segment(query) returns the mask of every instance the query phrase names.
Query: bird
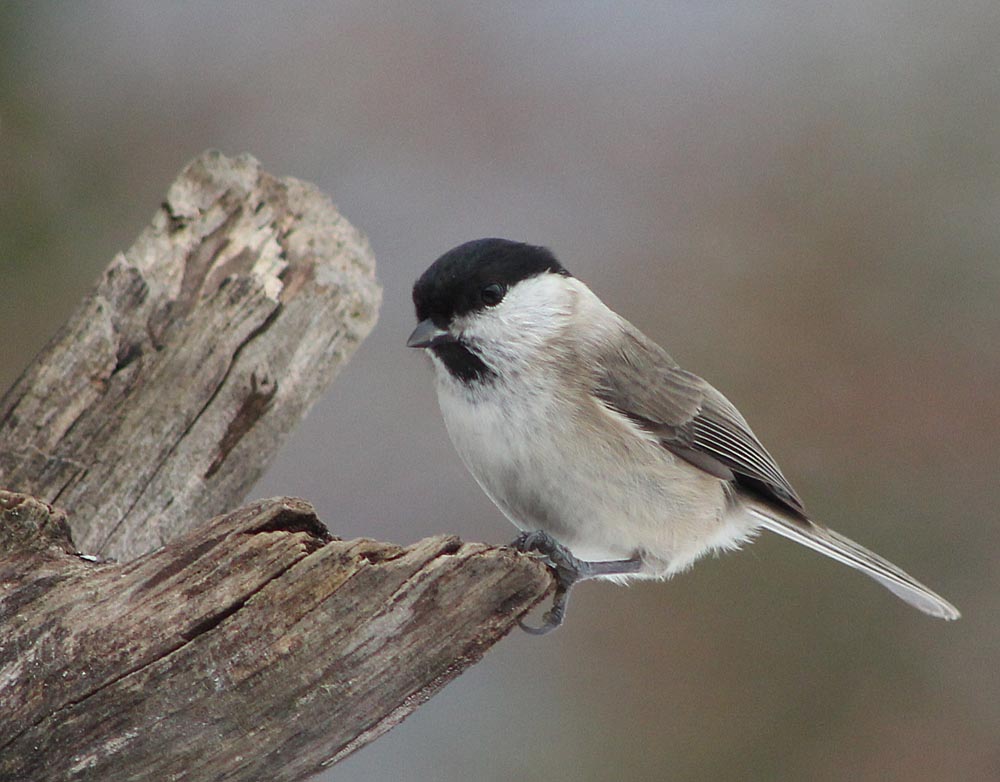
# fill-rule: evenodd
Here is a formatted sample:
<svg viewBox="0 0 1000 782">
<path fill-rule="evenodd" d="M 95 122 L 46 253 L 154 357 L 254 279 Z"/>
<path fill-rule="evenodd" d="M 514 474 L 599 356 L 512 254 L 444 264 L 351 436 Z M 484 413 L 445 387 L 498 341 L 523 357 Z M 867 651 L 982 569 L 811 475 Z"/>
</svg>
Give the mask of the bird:
<svg viewBox="0 0 1000 782">
<path fill-rule="evenodd" d="M 639 579 L 666 579 L 686 569 L 706 553 L 737 549 L 766 529 L 866 574 L 907 603 L 931 616 L 953 621 L 961 615 L 953 605 L 889 561 L 813 519 L 794 488 L 733 403 L 701 377 L 681 368 L 665 350 L 612 310 L 545 247 L 499 238 L 483 238 L 460 244 L 438 257 L 416 281 L 411 293 L 418 323 L 405 344 L 426 351 L 433 365 L 438 402 L 447 432 L 461 460 L 489 498 L 521 532 L 512 546 L 541 557 L 554 571 L 556 587 L 552 605 L 537 628 L 520 621 L 526 631 L 544 634 L 562 625 L 571 587 L 579 581 L 597 578 L 626 583 Z"/>
</svg>

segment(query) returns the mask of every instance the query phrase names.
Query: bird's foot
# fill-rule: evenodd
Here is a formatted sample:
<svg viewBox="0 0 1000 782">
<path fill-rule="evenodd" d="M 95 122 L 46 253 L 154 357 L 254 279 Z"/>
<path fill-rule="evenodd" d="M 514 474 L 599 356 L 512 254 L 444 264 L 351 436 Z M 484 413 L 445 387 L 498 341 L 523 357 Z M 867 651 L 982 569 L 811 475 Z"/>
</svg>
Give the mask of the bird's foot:
<svg viewBox="0 0 1000 782">
<path fill-rule="evenodd" d="M 520 627 L 526 632 L 536 635 L 543 635 L 559 627 L 564 621 L 570 588 L 579 581 L 606 575 L 628 574 L 637 572 L 642 566 L 638 555 L 628 560 L 591 562 L 578 559 L 565 547 L 543 530 L 523 532 L 510 546 L 515 549 L 527 553 L 539 553 L 546 561 L 556 577 L 556 589 L 552 606 L 543 616 L 543 624 L 538 627 L 527 625 L 523 620 L 519 620 Z"/>
</svg>

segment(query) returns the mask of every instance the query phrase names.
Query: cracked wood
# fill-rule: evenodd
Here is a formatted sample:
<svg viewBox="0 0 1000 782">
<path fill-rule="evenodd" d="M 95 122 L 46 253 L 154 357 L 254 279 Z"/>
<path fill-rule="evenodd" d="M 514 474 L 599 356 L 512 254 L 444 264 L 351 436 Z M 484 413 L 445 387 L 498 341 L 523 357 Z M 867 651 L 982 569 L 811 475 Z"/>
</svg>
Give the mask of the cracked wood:
<svg viewBox="0 0 1000 782">
<path fill-rule="evenodd" d="M 216 519 L 163 548 L 127 564 L 89 562 L 73 552 L 62 513 L 30 497 L 0 491 L 0 624 L 6 630 L 0 640 L 0 779 L 156 780 L 298 780 L 380 736 L 482 655 L 548 590 L 552 579 L 540 561 L 507 550 L 438 536 L 405 548 L 366 540 L 340 541 L 331 537 L 306 502 L 286 498 L 263 501 Z M 25 535 L 39 543 L 32 558 L 12 555 Z"/>
<path fill-rule="evenodd" d="M 117 256 L 76 312 L 0 402 L 0 486 L 34 495 L 67 510 L 76 544 L 85 552 L 126 559 L 157 547 L 200 520 L 234 507 L 262 474 L 287 432 L 298 422 L 374 324 L 381 296 L 366 239 L 340 216 L 326 197 L 309 184 L 265 174 L 253 158 L 206 153 L 191 163 L 172 186 L 152 222 L 128 251 Z"/>
</svg>

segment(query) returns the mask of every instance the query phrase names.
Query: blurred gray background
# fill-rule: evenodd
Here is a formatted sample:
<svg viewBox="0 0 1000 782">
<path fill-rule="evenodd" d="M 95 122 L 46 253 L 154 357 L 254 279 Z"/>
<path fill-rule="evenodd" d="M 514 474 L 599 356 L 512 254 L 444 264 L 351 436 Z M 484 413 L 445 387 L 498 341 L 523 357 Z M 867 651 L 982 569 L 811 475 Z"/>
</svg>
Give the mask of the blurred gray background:
<svg viewBox="0 0 1000 782">
<path fill-rule="evenodd" d="M 575 591 L 567 626 L 543 640 L 516 633 L 396 730 L 327 773 L 335 780 L 1000 780 L 1000 623 L 997 449 L 1000 420 L 1000 4 L 851 0 L 836 2 L 559 3 L 3 3 L 0 7 L 0 379 L 5 387 L 47 340 L 115 252 L 128 247 L 183 164 L 207 147 L 256 155 L 269 172 L 315 181 L 372 240 L 386 297 L 377 329 L 281 454 L 254 495 L 294 494 L 310 499 L 336 534 L 407 542 L 449 531 L 471 540 L 508 541 L 515 533 L 466 474 L 445 437 L 426 359 L 402 346 L 414 321 L 408 293 L 413 280 L 439 253 L 464 240 L 493 234 L 548 245 L 610 304 L 738 403 L 817 517 L 897 562 L 954 601 L 966 615 L 954 625 L 929 620 L 855 573 L 776 538 L 702 564 L 670 582 L 628 588 L 588 583 Z"/>
</svg>

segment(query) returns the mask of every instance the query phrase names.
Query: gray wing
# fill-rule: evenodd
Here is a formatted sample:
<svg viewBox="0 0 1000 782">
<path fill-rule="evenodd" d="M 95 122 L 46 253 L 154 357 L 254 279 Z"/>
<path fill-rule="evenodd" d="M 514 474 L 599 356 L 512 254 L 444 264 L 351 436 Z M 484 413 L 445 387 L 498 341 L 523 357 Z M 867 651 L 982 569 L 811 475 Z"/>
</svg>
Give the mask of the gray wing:
<svg viewBox="0 0 1000 782">
<path fill-rule="evenodd" d="M 807 519 L 801 500 L 735 407 L 702 378 L 681 369 L 664 351 L 625 322 L 623 342 L 600 356 L 592 356 L 594 397 L 657 436 L 664 448 L 720 479 L 731 480 L 751 497 L 745 497 L 745 507 L 765 528 L 804 545 L 870 576 L 903 600 L 930 615 L 945 619 L 956 619 L 961 615 L 953 605 L 888 561 L 846 537 Z"/>
<path fill-rule="evenodd" d="M 594 397 L 657 437 L 665 448 L 699 468 L 724 480 L 730 480 L 764 499 L 772 501 L 800 516 L 806 517 L 803 503 L 774 460 L 754 434 L 738 410 L 719 392 L 703 379 L 680 368 L 666 352 L 631 326 L 626 325 L 621 343 L 594 362 Z"/>
</svg>

